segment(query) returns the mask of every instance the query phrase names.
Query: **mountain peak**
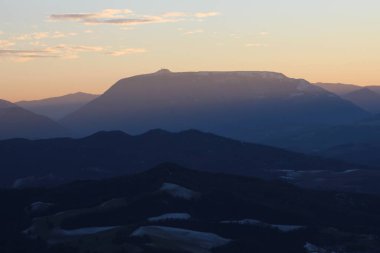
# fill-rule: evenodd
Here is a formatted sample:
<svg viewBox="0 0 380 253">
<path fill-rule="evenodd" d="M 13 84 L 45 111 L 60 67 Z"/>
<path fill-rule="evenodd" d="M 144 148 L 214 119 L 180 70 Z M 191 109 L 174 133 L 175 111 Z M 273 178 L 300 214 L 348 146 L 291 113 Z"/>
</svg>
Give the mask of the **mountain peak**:
<svg viewBox="0 0 380 253">
<path fill-rule="evenodd" d="M 161 69 L 156 72 L 153 74 L 171 74 L 172 72 L 168 69 Z"/>
<path fill-rule="evenodd" d="M 13 107 L 17 107 L 16 105 L 8 101 L 0 99 L 0 108 L 4 109 L 5 108 Z"/>
</svg>

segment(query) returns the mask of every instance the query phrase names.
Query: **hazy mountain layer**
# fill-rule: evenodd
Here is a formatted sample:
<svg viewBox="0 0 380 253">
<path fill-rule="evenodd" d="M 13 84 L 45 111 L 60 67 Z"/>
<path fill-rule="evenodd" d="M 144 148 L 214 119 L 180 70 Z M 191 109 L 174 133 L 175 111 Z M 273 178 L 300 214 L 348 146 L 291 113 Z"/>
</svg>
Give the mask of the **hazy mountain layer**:
<svg viewBox="0 0 380 253">
<path fill-rule="evenodd" d="M 356 105 L 362 108 L 367 111 L 368 111 L 372 113 L 380 113 L 380 94 L 374 91 L 369 88 L 363 88 L 349 93 L 341 97 L 343 98 L 350 101 Z"/>
<path fill-rule="evenodd" d="M 357 85 L 350 84 L 334 83 L 315 83 L 315 85 L 320 87 L 328 91 L 338 95 L 341 96 L 345 95 L 352 92 L 356 91 L 362 88 L 361 86 Z"/>
<path fill-rule="evenodd" d="M 35 114 L 7 101 L 0 100 L 0 139 L 13 138 L 21 137 L 24 138 L 44 138 L 53 137 L 66 136 L 70 133 L 66 129 L 47 117 Z"/>
<path fill-rule="evenodd" d="M 76 93 L 58 97 L 44 99 L 31 101 L 21 101 L 16 103 L 17 105 L 35 113 L 48 117 L 55 120 L 58 120 L 75 111 L 82 107 L 84 105 L 95 99 L 99 95 L 95 95 L 86 93 L 80 92 Z"/>
</svg>

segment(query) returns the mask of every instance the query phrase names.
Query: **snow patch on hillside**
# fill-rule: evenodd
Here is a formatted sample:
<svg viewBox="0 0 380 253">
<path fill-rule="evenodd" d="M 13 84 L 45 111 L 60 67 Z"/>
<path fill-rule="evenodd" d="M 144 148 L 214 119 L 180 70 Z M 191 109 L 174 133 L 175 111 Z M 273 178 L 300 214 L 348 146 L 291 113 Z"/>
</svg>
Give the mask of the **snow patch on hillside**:
<svg viewBox="0 0 380 253">
<path fill-rule="evenodd" d="M 194 198 L 198 195 L 197 193 L 189 189 L 179 185 L 171 183 L 165 183 L 161 186 L 160 190 L 169 194 L 174 197 L 183 199 L 190 200 Z"/>
<path fill-rule="evenodd" d="M 160 216 L 148 218 L 148 221 L 153 222 L 163 221 L 170 220 L 187 220 L 191 219 L 191 215 L 187 213 L 168 213 Z"/>
<path fill-rule="evenodd" d="M 117 226 L 113 226 L 109 227 L 91 227 L 76 229 L 72 230 L 56 229 L 52 231 L 53 236 L 54 235 L 65 236 L 80 236 L 96 234 L 102 232 L 109 231 L 113 229 L 117 228 Z"/>
<path fill-rule="evenodd" d="M 241 220 L 235 220 L 225 221 L 221 221 L 222 224 L 233 224 L 246 225 L 261 226 L 268 227 L 274 229 L 276 229 L 282 232 L 290 232 L 299 230 L 305 228 L 304 226 L 296 225 L 287 225 L 271 224 L 263 222 L 258 220 L 252 219 L 245 219 Z"/>
<path fill-rule="evenodd" d="M 261 221 L 252 219 L 242 219 L 244 220 L 239 220 L 223 221 L 220 223 L 225 224 L 231 224 L 248 225 L 259 225 L 264 224 Z"/>
<path fill-rule="evenodd" d="M 39 201 L 37 202 L 33 202 L 35 203 L 30 204 L 30 211 L 32 214 L 41 212 L 45 212 L 46 211 L 54 205 L 51 203 L 47 203 Z"/>
<path fill-rule="evenodd" d="M 304 245 L 304 247 L 307 253 L 338 253 L 334 251 L 329 251 L 312 244 L 308 242 Z"/>
<path fill-rule="evenodd" d="M 147 236 L 152 239 L 153 245 L 158 248 L 163 249 L 170 249 L 176 251 L 183 251 L 195 253 L 208 253 L 211 249 L 222 246 L 228 244 L 231 240 L 224 238 L 212 233 L 208 233 L 190 230 L 171 227 L 153 226 L 144 226 L 146 227 L 141 227 L 134 231 L 130 236 L 143 237 Z"/>
</svg>

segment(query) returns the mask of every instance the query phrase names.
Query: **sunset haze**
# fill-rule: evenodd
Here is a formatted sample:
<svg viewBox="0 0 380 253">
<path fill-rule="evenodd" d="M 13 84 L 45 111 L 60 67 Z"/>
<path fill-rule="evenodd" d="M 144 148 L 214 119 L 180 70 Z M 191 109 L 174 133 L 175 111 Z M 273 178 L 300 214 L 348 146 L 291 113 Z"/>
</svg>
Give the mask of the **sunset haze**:
<svg viewBox="0 0 380 253">
<path fill-rule="evenodd" d="M 203 0 L 184 1 L 170 0 L 151 1 L 147 0 L 133 1 L 70 0 L 64 1 L 28 0 L 0 0 L 0 70 L 1 78 L 0 91 L 2 98 L 12 101 L 50 97 L 81 91 L 98 94 L 102 93 L 120 78 L 145 73 L 150 73 L 162 68 L 168 68 L 173 71 L 226 70 L 263 70 L 280 72 L 294 78 L 304 78 L 311 82 L 336 82 L 363 85 L 380 85 L 380 32 L 380 3 L 371 0 L 359 1 L 349 0 L 291 1 Z"/>
</svg>

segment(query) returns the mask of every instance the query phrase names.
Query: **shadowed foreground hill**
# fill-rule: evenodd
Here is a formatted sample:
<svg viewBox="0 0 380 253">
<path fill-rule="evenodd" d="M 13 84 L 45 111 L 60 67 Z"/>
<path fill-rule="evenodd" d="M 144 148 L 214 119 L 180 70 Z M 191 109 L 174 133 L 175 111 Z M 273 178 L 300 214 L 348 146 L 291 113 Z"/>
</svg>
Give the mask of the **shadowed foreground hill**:
<svg viewBox="0 0 380 253">
<path fill-rule="evenodd" d="M 266 146 L 241 142 L 193 130 L 177 133 L 172 133 L 161 130 L 153 130 L 141 135 L 133 136 L 120 132 L 101 132 L 82 139 L 71 139 L 67 138 L 32 141 L 20 139 L 9 140 L 0 142 L 0 167 L 5 169 L 1 170 L 0 180 L 2 185 L 20 187 L 43 184 L 52 184 L 78 179 L 101 178 L 132 173 L 148 169 L 163 162 L 173 162 L 196 170 L 255 176 L 266 178 L 280 178 L 304 186 L 320 188 L 329 188 L 359 191 L 377 192 L 377 184 L 368 181 L 379 179 L 379 171 L 341 162 L 304 155 Z"/>
<path fill-rule="evenodd" d="M 285 183 L 265 181 L 258 179 L 231 175 L 217 174 L 188 170 L 172 164 L 165 164 L 140 174 L 99 181 L 83 181 L 49 189 L 9 190 L 0 192 L 0 199 L 8 204 L 0 208 L 0 238 L 6 243 L 0 243 L 0 252 L 21 252 L 56 253 L 60 252 L 81 253 L 89 252 L 106 253 L 132 252 L 151 253 L 165 252 L 188 253 L 252 253 L 276 253 L 280 252 L 291 253 L 339 252 L 350 253 L 377 253 L 380 246 L 380 197 L 370 195 L 334 192 L 323 192 L 301 189 Z"/>
</svg>

